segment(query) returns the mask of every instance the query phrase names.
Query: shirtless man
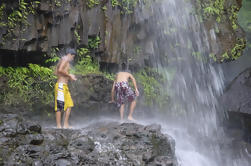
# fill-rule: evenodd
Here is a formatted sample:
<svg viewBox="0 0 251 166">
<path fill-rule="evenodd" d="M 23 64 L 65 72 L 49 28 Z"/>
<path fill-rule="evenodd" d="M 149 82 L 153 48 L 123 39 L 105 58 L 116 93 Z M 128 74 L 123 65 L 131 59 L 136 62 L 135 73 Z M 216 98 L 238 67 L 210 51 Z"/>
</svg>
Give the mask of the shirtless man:
<svg viewBox="0 0 251 166">
<path fill-rule="evenodd" d="M 56 74 L 58 78 L 57 82 L 55 86 L 55 106 L 56 118 L 57 128 L 62 128 L 61 123 L 61 111 L 64 111 L 65 116 L 64 121 L 64 128 L 69 128 L 69 125 L 68 120 L 70 115 L 71 109 L 72 106 L 73 108 L 73 102 L 67 84 L 69 80 L 77 81 L 75 80 L 77 80 L 74 74 L 69 74 L 70 67 L 70 63 L 74 58 L 76 54 L 75 50 L 73 49 L 68 49 L 66 52 L 66 56 L 62 57 L 58 64 L 57 65 L 55 73 Z"/>
<path fill-rule="evenodd" d="M 115 81 L 114 81 L 111 93 L 111 102 L 115 102 L 118 107 L 120 107 L 120 117 L 122 121 L 124 116 L 124 111 L 125 103 L 127 102 L 131 102 L 129 115 L 128 116 L 128 120 L 134 120 L 132 115 L 136 105 L 136 96 L 139 96 L 139 90 L 138 92 L 136 81 L 132 74 L 131 74 L 127 72 L 121 72 L 117 73 Z M 134 92 L 130 86 L 129 87 L 128 80 L 131 79 L 133 83 L 135 90 Z M 116 102 L 114 99 L 114 95 L 116 91 Z"/>
</svg>

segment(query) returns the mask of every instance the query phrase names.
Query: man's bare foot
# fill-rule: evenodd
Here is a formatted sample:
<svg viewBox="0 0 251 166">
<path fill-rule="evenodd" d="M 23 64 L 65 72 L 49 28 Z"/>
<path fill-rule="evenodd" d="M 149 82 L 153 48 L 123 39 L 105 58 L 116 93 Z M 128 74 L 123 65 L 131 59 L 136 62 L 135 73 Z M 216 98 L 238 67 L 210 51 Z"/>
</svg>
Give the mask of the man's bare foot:
<svg viewBox="0 0 251 166">
<path fill-rule="evenodd" d="M 57 126 L 58 129 L 61 129 L 63 127 L 61 126 Z"/>
<path fill-rule="evenodd" d="M 130 121 L 136 121 L 133 117 L 129 116 L 128 119 Z"/>
<path fill-rule="evenodd" d="M 68 125 L 64 125 L 64 129 L 72 129 L 73 127 Z"/>
</svg>

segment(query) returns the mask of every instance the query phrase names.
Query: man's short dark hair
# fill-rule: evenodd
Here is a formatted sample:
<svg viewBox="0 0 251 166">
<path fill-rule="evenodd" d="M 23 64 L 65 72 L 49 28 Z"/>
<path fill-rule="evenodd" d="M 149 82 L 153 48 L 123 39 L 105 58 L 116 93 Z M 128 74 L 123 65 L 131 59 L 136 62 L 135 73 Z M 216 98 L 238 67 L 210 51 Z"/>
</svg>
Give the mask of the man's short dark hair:
<svg viewBox="0 0 251 166">
<path fill-rule="evenodd" d="M 76 51 L 74 50 L 76 49 L 68 48 L 66 51 L 66 55 L 69 54 L 73 55 L 77 55 Z"/>
</svg>

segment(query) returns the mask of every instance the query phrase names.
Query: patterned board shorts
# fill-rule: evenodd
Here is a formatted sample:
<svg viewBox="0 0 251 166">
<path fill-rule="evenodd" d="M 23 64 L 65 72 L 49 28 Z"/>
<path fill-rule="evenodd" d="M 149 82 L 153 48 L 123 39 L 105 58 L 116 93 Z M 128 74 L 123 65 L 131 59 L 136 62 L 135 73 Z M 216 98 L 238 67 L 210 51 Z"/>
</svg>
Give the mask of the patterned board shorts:
<svg viewBox="0 0 251 166">
<path fill-rule="evenodd" d="M 115 85 L 116 99 L 116 104 L 119 108 L 122 104 L 128 103 L 126 102 L 131 102 L 136 99 L 136 96 L 135 91 L 133 91 L 131 87 L 128 84 L 128 82 L 124 82 L 125 81 L 121 82 L 117 82 Z"/>
</svg>

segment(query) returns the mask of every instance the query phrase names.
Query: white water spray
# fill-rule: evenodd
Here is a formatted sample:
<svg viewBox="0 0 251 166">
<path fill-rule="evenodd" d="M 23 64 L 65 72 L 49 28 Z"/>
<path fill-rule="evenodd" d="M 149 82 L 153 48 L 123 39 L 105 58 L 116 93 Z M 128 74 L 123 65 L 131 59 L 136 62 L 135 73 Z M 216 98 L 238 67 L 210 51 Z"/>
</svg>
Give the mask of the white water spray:
<svg viewBox="0 0 251 166">
<path fill-rule="evenodd" d="M 224 86 L 224 78 L 223 73 L 220 67 L 212 63 L 208 56 L 210 53 L 210 43 L 207 36 L 209 35 L 216 40 L 216 36 L 213 29 L 207 34 L 203 25 L 194 13 L 194 9 L 190 1 L 180 0 L 162 0 L 159 5 L 151 6 L 150 10 L 157 13 L 154 20 L 156 24 L 152 25 L 155 30 L 155 36 L 156 40 L 154 44 L 154 51 L 155 55 L 152 61 L 157 63 L 158 69 L 168 77 L 171 72 L 175 71 L 175 76 L 167 84 L 165 88 L 170 92 L 171 100 L 171 106 L 165 110 L 164 117 L 162 113 L 158 112 L 159 116 L 157 121 L 162 120 L 163 131 L 168 134 L 174 137 L 176 144 L 176 153 L 180 166 L 249 166 L 250 164 L 240 155 L 234 153 L 231 144 L 231 138 L 226 137 L 220 123 L 224 117 L 224 113 L 218 102 L 218 97 L 222 94 Z M 162 57 L 167 54 L 168 56 L 168 64 L 163 63 Z"/>
</svg>

